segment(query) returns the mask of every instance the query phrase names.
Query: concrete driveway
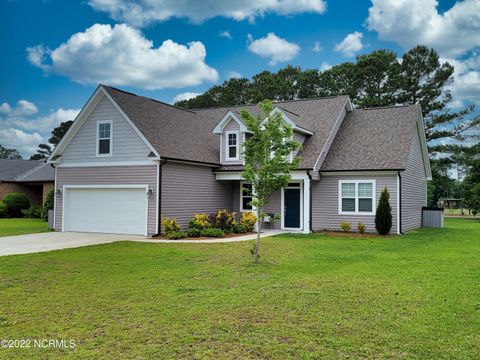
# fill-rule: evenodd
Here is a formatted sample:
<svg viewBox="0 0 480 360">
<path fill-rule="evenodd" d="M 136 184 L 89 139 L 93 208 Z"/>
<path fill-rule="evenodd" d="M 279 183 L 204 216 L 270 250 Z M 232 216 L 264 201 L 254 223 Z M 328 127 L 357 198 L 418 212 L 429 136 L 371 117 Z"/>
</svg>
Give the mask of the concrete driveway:
<svg viewBox="0 0 480 360">
<path fill-rule="evenodd" d="M 8 255 L 34 253 L 70 248 L 74 248 L 92 245 L 111 243 L 116 241 L 127 240 L 135 241 L 140 240 L 145 240 L 144 236 L 91 233 L 61 232 L 49 232 L 47 233 L 42 233 L 14 236 L 0 237 L 0 256 Z"/>
</svg>

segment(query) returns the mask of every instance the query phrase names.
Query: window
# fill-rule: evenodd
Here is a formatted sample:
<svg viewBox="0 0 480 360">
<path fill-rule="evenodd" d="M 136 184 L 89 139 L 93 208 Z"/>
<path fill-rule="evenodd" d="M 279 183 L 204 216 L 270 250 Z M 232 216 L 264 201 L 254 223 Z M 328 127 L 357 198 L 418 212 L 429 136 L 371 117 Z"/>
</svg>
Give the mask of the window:
<svg viewBox="0 0 480 360">
<path fill-rule="evenodd" d="M 374 213 L 375 195 L 375 180 L 356 180 L 342 181 L 339 181 L 339 214 L 368 214 L 370 215 Z"/>
<path fill-rule="evenodd" d="M 226 132 L 226 160 L 237 160 L 239 159 L 238 152 L 238 132 L 232 131 L 228 131 L 230 132 Z"/>
<path fill-rule="evenodd" d="M 111 156 L 112 144 L 112 121 L 102 121 L 97 123 L 97 156 Z"/>
<path fill-rule="evenodd" d="M 248 211 L 252 211 L 252 207 L 250 203 L 251 202 L 253 197 L 252 194 L 252 185 L 244 182 L 240 182 L 240 210 L 241 212 Z"/>
</svg>

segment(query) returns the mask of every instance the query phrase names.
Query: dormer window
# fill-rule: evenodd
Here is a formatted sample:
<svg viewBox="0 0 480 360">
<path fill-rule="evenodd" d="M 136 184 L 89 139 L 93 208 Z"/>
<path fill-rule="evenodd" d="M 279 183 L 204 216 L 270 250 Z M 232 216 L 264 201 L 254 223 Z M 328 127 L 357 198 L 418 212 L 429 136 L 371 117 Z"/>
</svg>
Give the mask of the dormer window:
<svg viewBox="0 0 480 360">
<path fill-rule="evenodd" d="M 227 161 L 238 160 L 239 158 L 239 132 L 237 131 L 227 131 L 226 134 L 226 159 Z"/>
<path fill-rule="evenodd" d="M 112 156 L 112 121 L 97 121 L 97 157 L 106 156 Z"/>
</svg>

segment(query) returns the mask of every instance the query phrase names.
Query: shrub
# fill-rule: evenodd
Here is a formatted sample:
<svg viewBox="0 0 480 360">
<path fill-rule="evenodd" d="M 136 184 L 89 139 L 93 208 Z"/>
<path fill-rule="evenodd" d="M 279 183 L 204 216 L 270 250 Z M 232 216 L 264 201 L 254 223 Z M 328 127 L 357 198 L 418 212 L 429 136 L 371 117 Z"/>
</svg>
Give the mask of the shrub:
<svg viewBox="0 0 480 360">
<path fill-rule="evenodd" d="M 247 232 L 250 232 L 254 230 L 257 219 L 254 213 L 252 212 L 243 212 L 240 220 L 240 224 L 244 226 Z"/>
<path fill-rule="evenodd" d="M 378 206 L 376 210 L 375 221 L 375 225 L 377 232 L 381 235 L 385 235 L 389 233 L 391 229 L 392 225 L 392 211 L 391 207 L 389 203 L 389 193 L 386 187 L 385 187 L 381 195 Z"/>
<path fill-rule="evenodd" d="M 208 228 L 201 231 L 201 235 L 206 237 L 210 237 L 221 238 L 225 237 L 225 233 L 222 229 L 218 228 Z"/>
<path fill-rule="evenodd" d="M 189 228 L 193 228 L 201 230 L 208 228 L 209 228 L 213 225 L 211 225 L 209 216 L 206 214 L 195 214 L 195 215 L 193 219 L 189 221 Z"/>
<path fill-rule="evenodd" d="M 42 207 L 41 207 L 38 205 L 34 205 L 28 209 L 24 210 L 22 210 L 22 213 L 25 217 L 30 218 L 41 218 L 42 214 Z"/>
<path fill-rule="evenodd" d="M 210 215 L 210 222 L 212 227 L 221 229 L 225 232 L 229 233 L 233 231 L 233 227 L 235 226 L 236 222 L 235 217 L 236 213 L 234 212 L 229 212 L 228 210 L 224 209 L 220 210 L 215 214 Z"/>
<path fill-rule="evenodd" d="M 187 237 L 187 234 L 185 232 L 177 231 L 172 231 L 167 234 L 167 238 L 170 239 L 179 239 Z"/>
<path fill-rule="evenodd" d="M 181 228 L 177 223 L 176 218 L 169 218 L 167 217 L 162 219 L 162 223 L 164 231 L 164 232 L 167 236 L 171 233 L 176 232 L 180 232 Z"/>
<path fill-rule="evenodd" d="M 15 193 L 10 193 L 6 195 L 3 199 L 3 201 L 6 205 L 8 210 L 8 214 L 12 217 L 22 217 L 22 210 L 30 209 L 30 202 L 28 198 L 25 194 L 21 193 L 17 193 L 13 192 Z"/>
<path fill-rule="evenodd" d="M 6 204 L 1 201 L 0 202 L 0 218 L 5 217 L 8 215 L 8 208 Z"/>
<path fill-rule="evenodd" d="M 345 232 L 349 232 L 351 229 L 351 223 L 347 222 L 341 222 L 340 224 L 340 228 Z"/>
<path fill-rule="evenodd" d="M 53 209 L 54 205 L 54 191 L 52 188 L 47 194 L 43 206 L 42 210 L 42 214 L 41 216 L 44 221 L 48 220 L 48 210 L 49 210 Z"/>
<path fill-rule="evenodd" d="M 233 232 L 237 234 L 242 234 L 247 232 L 247 230 L 245 226 L 241 224 L 236 224 L 233 229 Z"/>
<path fill-rule="evenodd" d="M 201 230 L 197 228 L 189 228 L 186 232 L 187 236 L 191 238 L 192 237 L 197 237 L 201 236 Z"/>
<path fill-rule="evenodd" d="M 362 223 L 358 223 L 357 228 L 359 233 L 362 234 L 364 233 L 366 229 L 366 225 Z"/>
</svg>

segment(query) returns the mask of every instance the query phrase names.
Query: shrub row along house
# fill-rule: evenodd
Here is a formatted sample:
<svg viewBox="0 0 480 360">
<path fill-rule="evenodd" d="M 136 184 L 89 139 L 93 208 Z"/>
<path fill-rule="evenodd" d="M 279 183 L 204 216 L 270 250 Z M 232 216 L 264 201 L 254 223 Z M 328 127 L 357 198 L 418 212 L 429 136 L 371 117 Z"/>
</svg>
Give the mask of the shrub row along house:
<svg viewBox="0 0 480 360">
<path fill-rule="evenodd" d="M 161 233 L 161 217 L 174 217 L 184 227 L 195 213 L 211 213 L 223 208 L 240 213 L 252 210 L 250 206 L 251 193 L 243 191 L 242 174 L 243 163 L 242 144 L 250 135 L 239 113 L 243 108 L 252 113 L 260 113 L 256 106 L 187 110 L 100 84 L 48 160 L 55 168 L 55 228 L 59 231 L 83 231 L 151 235 Z M 426 186 L 431 174 L 420 106 L 404 106 L 369 109 L 354 109 L 348 96 L 331 97 L 275 103 L 275 110 L 294 131 L 294 137 L 303 147 L 290 157 L 300 156 L 302 160 L 288 187 L 273 195 L 266 209 L 268 213 L 280 214 L 277 228 L 306 232 L 325 229 L 338 229 L 341 222 L 364 223 L 367 231 L 375 231 L 374 216 L 381 191 L 386 187 L 389 191 L 393 217 L 392 233 L 401 233 L 421 226 L 421 208 L 426 205 Z"/>
</svg>

